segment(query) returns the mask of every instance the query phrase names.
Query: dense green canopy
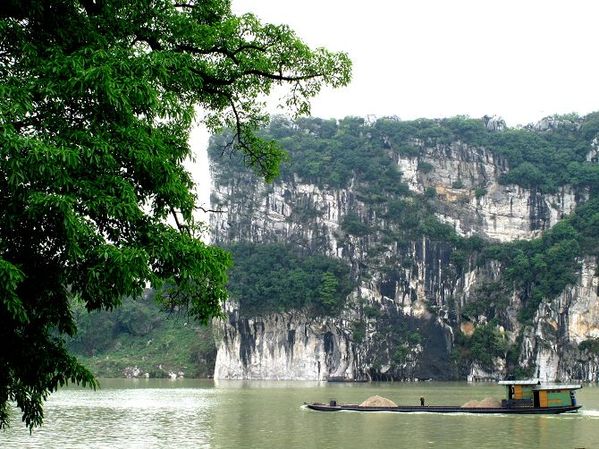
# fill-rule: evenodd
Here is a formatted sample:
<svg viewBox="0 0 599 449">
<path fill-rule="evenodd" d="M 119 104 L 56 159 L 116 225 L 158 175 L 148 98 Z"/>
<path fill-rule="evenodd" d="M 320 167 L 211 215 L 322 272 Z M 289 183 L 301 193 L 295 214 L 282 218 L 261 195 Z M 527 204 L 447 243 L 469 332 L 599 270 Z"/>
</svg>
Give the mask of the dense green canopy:
<svg viewBox="0 0 599 449">
<path fill-rule="evenodd" d="M 225 299 L 226 271 L 231 262 L 227 252 L 205 245 L 197 237 L 200 228 L 192 221 L 195 204 L 192 179 L 181 164 L 190 156 L 188 137 L 197 106 L 212 132 L 226 126 L 234 130 L 226 149 L 239 149 L 247 162 L 268 180 L 276 176 L 283 153 L 276 144 L 255 137 L 254 129 L 265 121 L 262 100 L 276 84 L 288 84 L 290 95 L 285 101 L 293 113 L 309 112 L 309 100 L 323 85 L 342 86 L 350 80 L 350 62 L 345 54 L 309 49 L 287 26 L 263 25 L 253 15 L 233 16 L 228 0 L 174 2 L 169 0 L 6 0 L 0 9 L 0 342 L 0 427 L 7 426 L 10 401 L 15 401 L 23 413 L 24 423 L 31 428 L 43 422 L 42 403 L 49 393 L 68 381 L 95 386 L 94 376 L 65 351 L 63 338 L 77 333 L 70 308 L 73 301 L 81 301 L 88 310 L 113 309 L 124 296 L 138 296 L 146 285 L 167 286 L 165 298 L 171 305 L 184 304 L 197 319 L 205 321 L 220 313 L 221 302 Z M 168 226 L 169 216 L 178 226 Z"/>
</svg>

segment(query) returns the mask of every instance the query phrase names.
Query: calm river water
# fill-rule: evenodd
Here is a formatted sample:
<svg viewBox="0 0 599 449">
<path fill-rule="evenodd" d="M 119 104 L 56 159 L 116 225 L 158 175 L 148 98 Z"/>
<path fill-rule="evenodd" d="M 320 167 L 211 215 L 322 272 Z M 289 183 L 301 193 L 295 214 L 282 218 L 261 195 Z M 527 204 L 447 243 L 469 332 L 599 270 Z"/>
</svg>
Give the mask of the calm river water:
<svg viewBox="0 0 599 449">
<path fill-rule="evenodd" d="M 45 424 L 30 435 L 16 416 L 10 430 L 0 433 L 1 448 L 235 448 L 319 448 L 365 449 L 386 448 L 537 448 L 550 449 L 599 448 L 599 386 L 587 386 L 578 392 L 578 402 L 584 406 L 580 413 L 555 416 L 533 416 L 410 414 L 378 413 L 366 414 L 346 412 L 328 413 L 311 411 L 302 406 L 304 401 L 326 402 L 333 398 L 340 402 L 360 402 L 371 395 L 379 394 L 402 404 L 419 404 L 419 396 L 424 396 L 428 404 L 462 404 L 471 399 L 482 399 L 489 396 L 502 398 L 503 388 L 493 384 L 439 383 L 395 383 L 339 384 L 311 382 L 252 382 L 180 380 L 118 380 L 102 380 L 102 389 L 96 392 L 75 388 L 64 389 L 52 395 L 47 403 Z"/>
</svg>

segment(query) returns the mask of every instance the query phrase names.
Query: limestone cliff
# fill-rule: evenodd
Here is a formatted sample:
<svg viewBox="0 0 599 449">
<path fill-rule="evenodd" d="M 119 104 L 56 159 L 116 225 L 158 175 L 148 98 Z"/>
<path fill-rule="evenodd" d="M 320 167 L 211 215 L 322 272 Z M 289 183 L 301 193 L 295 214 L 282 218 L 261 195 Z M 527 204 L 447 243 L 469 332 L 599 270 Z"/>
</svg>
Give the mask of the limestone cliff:
<svg viewBox="0 0 599 449">
<path fill-rule="evenodd" d="M 256 243 L 289 242 L 347 262 L 357 286 L 341 312 L 335 316 L 315 316 L 303 309 L 243 317 L 234 299 L 227 306 L 228 321 L 215 323 L 218 349 L 215 378 L 256 379 L 319 379 L 343 377 L 349 379 L 444 379 L 488 377 L 502 377 L 517 365 L 522 372 L 549 380 L 585 379 L 598 380 L 599 361 L 595 352 L 581 351 L 579 344 L 599 337 L 599 314 L 597 260 L 592 254 L 578 256 L 574 280 L 556 297 L 543 297 L 538 304 L 529 299 L 530 288 L 505 282 L 505 263 L 482 256 L 479 250 L 461 250 L 455 238 L 440 238 L 407 230 L 408 212 L 402 222 L 392 220 L 393 194 L 376 195 L 370 185 L 354 173 L 343 185 L 334 186 L 291 172 L 269 186 L 262 183 L 246 170 L 232 174 L 221 161 L 214 160 L 211 167 L 213 179 L 212 208 L 223 211 L 211 217 L 212 240 L 220 245 L 243 241 Z M 461 139 L 409 137 L 400 145 L 381 131 L 380 146 L 390 167 L 400 173 L 403 185 L 408 189 L 400 203 L 400 213 L 410 209 L 415 201 L 434 205 L 434 215 L 440 222 L 449 224 L 464 242 L 473 235 L 487 242 L 510 242 L 536 238 L 572 212 L 589 198 L 589 188 L 562 184 L 550 191 L 505 182 L 512 168 L 509 158 L 484 146 Z M 507 345 L 493 354 L 492 364 L 465 354 L 462 364 L 455 362 L 461 342 L 489 326 Z M 488 119 L 485 124 L 489 133 L 502 133 L 505 125 Z M 353 232 L 347 224 L 350 218 L 358 221 L 367 231 Z M 375 130 L 360 133 L 361 143 L 375 141 Z M 528 321 L 521 319 L 524 307 L 535 306 L 534 316 Z M 590 165 L 597 148 L 589 145 L 585 158 Z"/>
<path fill-rule="evenodd" d="M 554 224 L 566 214 L 572 213 L 579 199 L 574 189 L 568 186 L 563 186 L 554 194 L 544 194 L 512 184 L 504 185 L 499 183 L 500 177 L 508 172 L 509 167 L 506 161 L 483 148 L 472 147 L 461 142 L 428 147 L 422 142 L 417 142 L 420 151 L 417 157 L 399 157 L 398 164 L 404 179 L 414 191 L 422 193 L 429 187 L 433 187 L 444 204 L 438 216 L 441 220 L 452 224 L 461 235 L 478 235 L 503 242 L 524 238 L 531 238 Z M 429 164 L 432 168 L 426 173 L 418 169 L 418 164 Z"/>
</svg>

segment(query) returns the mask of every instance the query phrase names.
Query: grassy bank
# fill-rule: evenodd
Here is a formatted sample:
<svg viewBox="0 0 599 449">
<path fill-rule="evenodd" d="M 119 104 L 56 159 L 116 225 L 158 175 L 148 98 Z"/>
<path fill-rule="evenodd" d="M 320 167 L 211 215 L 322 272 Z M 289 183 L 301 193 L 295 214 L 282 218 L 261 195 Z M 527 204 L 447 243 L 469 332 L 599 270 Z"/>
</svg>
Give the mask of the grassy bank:
<svg viewBox="0 0 599 449">
<path fill-rule="evenodd" d="M 126 299 L 120 308 L 112 312 L 104 312 L 88 314 L 85 310 L 75 310 L 79 333 L 69 344 L 74 354 L 99 377 L 124 377 L 128 373 L 136 372 L 140 377 L 146 374 L 152 377 L 168 377 L 170 373 L 184 373 L 184 377 L 211 377 L 213 373 L 216 350 L 211 326 L 202 326 L 190 320 L 184 314 L 167 312 L 161 309 L 150 293 L 145 297 L 138 300 Z"/>
</svg>

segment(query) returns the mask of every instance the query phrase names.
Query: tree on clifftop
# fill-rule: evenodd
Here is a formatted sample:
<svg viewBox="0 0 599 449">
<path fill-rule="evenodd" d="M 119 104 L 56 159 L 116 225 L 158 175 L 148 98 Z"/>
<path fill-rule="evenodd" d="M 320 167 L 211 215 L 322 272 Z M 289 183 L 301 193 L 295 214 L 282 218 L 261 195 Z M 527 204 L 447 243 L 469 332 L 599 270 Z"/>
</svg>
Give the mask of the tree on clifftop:
<svg viewBox="0 0 599 449">
<path fill-rule="evenodd" d="M 197 240 L 191 177 L 181 165 L 190 155 L 188 137 L 196 106 L 203 112 L 204 122 L 212 132 L 227 126 L 233 130 L 230 148 L 241 151 L 247 163 L 268 180 L 276 176 L 283 152 L 271 142 L 261 140 L 253 133 L 266 119 L 261 99 L 277 84 L 289 85 L 286 104 L 293 113 L 308 113 L 310 100 L 323 84 L 338 86 L 348 84 L 351 66 L 346 54 L 310 49 L 287 27 L 263 24 L 253 15 L 233 16 L 229 0 L 5 0 L 0 7 L 0 427 L 7 426 L 10 403 L 14 401 L 21 410 L 24 423 L 31 428 L 43 422 L 43 402 L 49 393 L 67 382 L 96 386 L 93 375 L 65 351 L 64 338 L 76 334 L 70 303 L 80 300 L 90 311 L 117 307 L 124 296 L 138 296 L 149 282 L 153 287 L 176 286 L 164 301 L 187 306 L 193 316 L 204 322 L 219 314 L 221 302 L 225 299 L 226 271 L 230 264 L 228 253 Z M 177 227 L 165 224 L 171 216 Z"/>
</svg>

